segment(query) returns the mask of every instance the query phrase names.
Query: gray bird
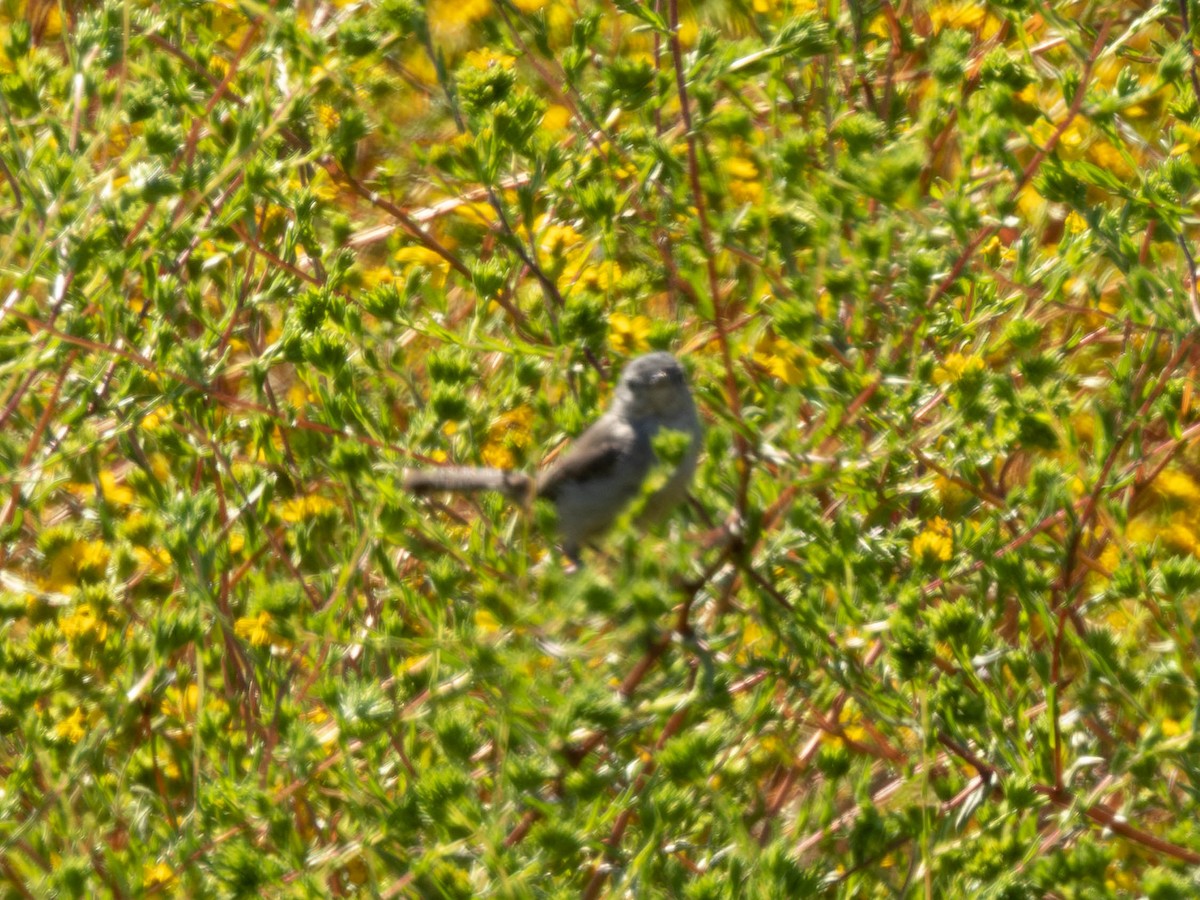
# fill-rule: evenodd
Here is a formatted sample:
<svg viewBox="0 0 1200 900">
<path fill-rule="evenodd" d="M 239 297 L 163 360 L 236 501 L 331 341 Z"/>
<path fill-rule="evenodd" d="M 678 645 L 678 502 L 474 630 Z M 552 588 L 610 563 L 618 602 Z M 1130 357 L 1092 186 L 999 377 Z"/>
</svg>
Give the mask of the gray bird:
<svg viewBox="0 0 1200 900">
<path fill-rule="evenodd" d="M 656 462 L 653 441 L 660 430 L 678 431 L 690 436 L 689 446 L 667 481 L 648 501 L 638 523 L 644 525 L 660 520 L 685 497 L 697 464 L 702 430 L 683 366 L 668 352 L 653 352 L 635 358 L 624 367 L 608 410 L 581 435 L 565 455 L 534 478 L 517 471 L 490 468 L 452 467 L 404 471 L 404 486 L 413 493 L 497 491 L 521 502 L 534 497 L 549 499 L 556 505 L 563 552 L 573 562 L 578 563 L 580 548 L 609 529 L 626 506 L 636 497 Z"/>
</svg>

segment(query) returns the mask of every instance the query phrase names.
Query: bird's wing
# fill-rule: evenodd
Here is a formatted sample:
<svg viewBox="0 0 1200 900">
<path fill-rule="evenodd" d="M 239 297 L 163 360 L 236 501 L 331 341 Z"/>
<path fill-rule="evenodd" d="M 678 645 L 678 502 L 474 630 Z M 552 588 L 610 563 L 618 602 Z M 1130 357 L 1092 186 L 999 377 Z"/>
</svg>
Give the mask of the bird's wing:
<svg viewBox="0 0 1200 900">
<path fill-rule="evenodd" d="M 629 450 L 629 443 L 605 433 L 603 429 L 592 428 L 585 432 L 562 458 L 542 473 L 538 480 L 538 496 L 554 500 L 560 488 L 567 483 L 582 484 L 610 476 L 621 459 Z"/>
</svg>

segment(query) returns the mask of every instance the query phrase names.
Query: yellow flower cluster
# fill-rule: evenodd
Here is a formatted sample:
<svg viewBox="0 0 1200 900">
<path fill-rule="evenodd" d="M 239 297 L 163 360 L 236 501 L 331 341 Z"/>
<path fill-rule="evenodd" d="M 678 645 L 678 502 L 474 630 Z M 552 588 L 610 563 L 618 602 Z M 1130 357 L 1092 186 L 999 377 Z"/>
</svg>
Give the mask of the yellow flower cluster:
<svg viewBox="0 0 1200 900">
<path fill-rule="evenodd" d="M 1152 490 L 1174 510 L 1164 522 L 1148 511 L 1132 520 L 1127 527 L 1126 536 L 1129 541 L 1139 544 L 1151 544 L 1158 541 L 1178 553 L 1200 556 L 1200 486 L 1187 472 L 1177 469 L 1167 469 L 1158 475 L 1151 486 Z"/>
<path fill-rule="evenodd" d="M 1200 161 L 1200 131 L 1183 123 L 1176 123 L 1173 130 L 1176 141 L 1169 154 L 1174 157 L 1186 154 L 1195 162 Z"/>
<path fill-rule="evenodd" d="M 81 708 L 77 707 L 69 716 L 55 724 L 53 730 L 54 738 L 72 743 L 78 743 L 86 734 L 84 727 L 84 716 Z"/>
<path fill-rule="evenodd" d="M 547 222 L 544 218 L 534 225 L 539 234 L 538 247 L 541 252 L 552 258 L 562 257 L 569 251 L 583 244 L 584 239 L 575 228 L 568 224 Z"/>
<path fill-rule="evenodd" d="M 786 385 L 793 386 L 804 383 L 807 379 L 809 364 L 808 356 L 802 347 L 781 337 L 767 333 L 757 343 L 753 356 L 755 362 Z"/>
<path fill-rule="evenodd" d="M 247 641 L 253 646 L 265 646 L 272 643 L 273 637 L 270 627 L 272 623 L 272 616 L 264 610 L 259 612 L 256 616 L 239 617 L 234 624 L 235 635 Z"/>
<path fill-rule="evenodd" d="M 941 365 L 935 369 L 933 378 L 936 385 L 956 384 L 965 377 L 983 371 L 985 367 L 983 360 L 977 356 L 967 356 L 956 352 L 948 355 Z"/>
<path fill-rule="evenodd" d="M 541 126 L 543 130 L 552 131 L 561 131 L 566 129 L 571 123 L 571 114 L 568 108 L 559 104 L 553 104 L 548 107 L 542 118 Z"/>
<path fill-rule="evenodd" d="M 485 46 L 484 48 L 469 51 L 464 58 L 465 64 L 480 70 L 485 70 L 494 65 L 510 71 L 515 65 L 515 57 L 507 54 L 499 53 Z"/>
<path fill-rule="evenodd" d="M 291 498 L 282 504 L 279 511 L 280 516 L 285 522 L 294 524 L 309 519 L 334 508 L 336 504 L 327 498 L 315 495 Z"/>
<path fill-rule="evenodd" d="M 148 888 L 163 887 L 171 885 L 175 880 L 175 873 L 165 862 L 159 861 L 152 864 L 147 864 L 143 871 L 143 887 Z"/>
<path fill-rule="evenodd" d="M 105 469 L 98 472 L 98 478 L 101 496 L 108 502 L 120 506 L 126 506 L 132 503 L 135 496 L 133 491 L 128 487 L 120 483 L 117 475 L 111 470 Z M 73 494 L 82 498 L 90 498 L 95 496 L 96 490 L 95 485 L 84 482 L 75 482 L 67 485 L 67 489 Z"/>
<path fill-rule="evenodd" d="M 337 108 L 329 104 L 320 104 L 316 107 L 318 121 L 322 127 L 328 131 L 331 131 L 337 127 L 341 120 L 341 116 Z"/>
<path fill-rule="evenodd" d="M 934 480 L 936 494 L 941 502 L 943 511 L 953 512 L 969 500 L 971 494 L 958 483 L 939 474 Z"/>
<path fill-rule="evenodd" d="M 470 26 L 492 14 L 491 0 L 430 0 L 426 5 L 426 14 L 430 32 L 435 44 L 461 47 L 470 36 Z"/>
<path fill-rule="evenodd" d="M 648 338 L 652 327 L 652 322 L 648 317 L 641 315 L 630 316 L 619 312 L 614 312 L 608 317 L 609 332 L 608 343 L 614 351 L 622 355 L 630 355 L 642 352 L 649 348 Z"/>
<path fill-rule="evenodd" d="M 730 178 L 728 186 L 730 195 L 739 203 L 747 204 L 759 201 L 763 193 L 763 188 L 759 178 L 759 171 L 757 167 L 750 159 L 743 157 L 734 157 L 725 162 L 725 169 Z"/>
<path fill-rule="evenodd" d="M 48 561 L 47 574 L 40 582 L 40 586 L 46 591 L 64 591 L 76 585 L 81 579 L 96 580 L 103 576 L 109 562 L 110 554 L 106 545 L 101 541 L 81 541 L 75 540 L 57 550 Z"/>
<path fill-rule="evenodd" d="M 912 540 L 912 554 L 919 563 L 932 564 L 949 561 L 953 554 L 953 536 L 951 527 L 943 518 L 937 517 L 926 523 L 925 529 Z"/>
<path fill-rule="evenodd" d="M 175 720 L 186 722 L 192 721 L 195 717 L 198 708 L 199 692 L 198 686 L 194 683 L 188 685 L 182 689 L 175 685 L 168 687 L 159 708 L 163 715 Z"/>
<path fill-rule="evenodd" d="M 527 448 L 532 442 L 531 428 L 533 417 L 533 410 L 528 406 L 521 406 L 499 417 L 489 428 L 486 442 L 481 452 L 484 461 L 490 466 L 507 469 L 516 467 L 517 463 L 514 451 Z"/>
<path fill-rule="evenodd" d="M 1182 471 L 1169 469 L 1161 472 L 1153 482 L 1153 489 L 1161 496 L 1187 504 L 1200 504 L 1200 488 L 1190 475 Z"/>
<path fill-rule="evenodd" d="M 1122 180 L 1133 177 L 1134 170 L 1131 164 L 1137 162 L 1123 143 L 1120 147 L 1113 143 L 1084 116 L 1074 118 L 1058 139 L 1058 148 L 1067 159 L 1084 158 Z M 1059 124 L 1047 119 L 1041 119 L 1030 128 L 1030 140 L 1035 146 L 1044 147 L 1058 128 Z"/>
<path fill-rule="evenodd" d="M 450 269 L 450 263 L 442 256 L 430 249 L 420 245 L 414 245 L 401 248 L 394 253 L 393 259 L 401 264 L 406 271 L 413 266 L 419 266 L 428 269 L 431 275 L 431 282 L 434 287 L 440 287 L 444 284 Z"/>
<path fill-rule="evenodd" d="M 108 626 L 97 614 L 91 606 L 83 606 L 71 614 L 59 620 L 58 625 L 60 633 L 70 642 L 86 639 L 93 639 L 98 642 L 102 642 L 107 636 Z"/>
<path fill-rule="evenodd" d="M 537 246 L 549 272 L 565 288 L 581 286 L 603 293 L 608 291 L 619 281 L 623 274 L 619 265 L 613 260 L 593 260 L 592 244 L 570 224 L 551 221 L 544 215 L 534 223 L 531 232 L 536 236 Z"/>
<path fill-rule="evenodd" d="M 1002 24 L 1001 20 L 988 12 L 986 5 L 972 2 L 950 2 L 937 4 L 929 10 L 929 15 L 935 34 L 945 29 L 960 29 L 978 32 L 980 37 L 988 39 L 995 35 Z"/>
</svg>

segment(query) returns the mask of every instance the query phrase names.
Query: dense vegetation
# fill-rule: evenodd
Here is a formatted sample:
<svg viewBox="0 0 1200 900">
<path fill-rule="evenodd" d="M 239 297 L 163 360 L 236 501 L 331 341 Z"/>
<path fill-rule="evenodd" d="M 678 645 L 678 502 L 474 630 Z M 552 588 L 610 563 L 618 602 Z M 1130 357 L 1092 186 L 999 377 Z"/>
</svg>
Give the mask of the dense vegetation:
<svg viewBox="0 0 1200 900">
<path fill-rule="evenodd" d="M 1197 613 L 1200 609 L 1200 439 L 1196 205 L 1200 176 L 1199 9 L 1191 2 L 838 3 L 801 0 L 456 0 L 284 3 L 0 0 L 0 879 L 4 896 L 159 895 L 600 896 L 1195 897 L 1200 861 Z M 708 431 L 691 504 L 648 536 L 624 523 L 575 575 L 553 554 L 553 509 L 518 510 L 497 497 L 427 502 L 398 489 L 402 467 L 448 461 L 535 468 L 598 413 L 624 360 L 651 347 L 677 351 L 690 368 Z"/>
</svg>

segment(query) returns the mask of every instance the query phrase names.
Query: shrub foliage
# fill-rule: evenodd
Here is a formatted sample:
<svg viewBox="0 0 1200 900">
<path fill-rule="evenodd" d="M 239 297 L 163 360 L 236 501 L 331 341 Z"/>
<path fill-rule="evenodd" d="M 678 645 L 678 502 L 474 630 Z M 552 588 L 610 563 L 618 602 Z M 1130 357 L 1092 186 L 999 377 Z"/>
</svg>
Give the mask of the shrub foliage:
<svg viewBox="0 0 1200 900">
<path fill-rule="evenodd" d="M 1200 857 L 1196 625 L 1200 584 L 1197 236 L 1200 94 L 1193 3 L 937 2 L 426 0 L 175 3 L 0 3 L 0 372 L 0 868 L 9 894 L 507 896 L 1193 896 Z M 623 361 L 651 347 L 677 350 L 690 367 L 708 430 L 692 504 L 649 536 L 624 525 L 572 576 L 552 558 L 552 510 L 517 511 L 494 496 L 432 503 L 404 496 L 397 474 L 412 463 L 535 467 L 599 412 Z"/>
</svg>

